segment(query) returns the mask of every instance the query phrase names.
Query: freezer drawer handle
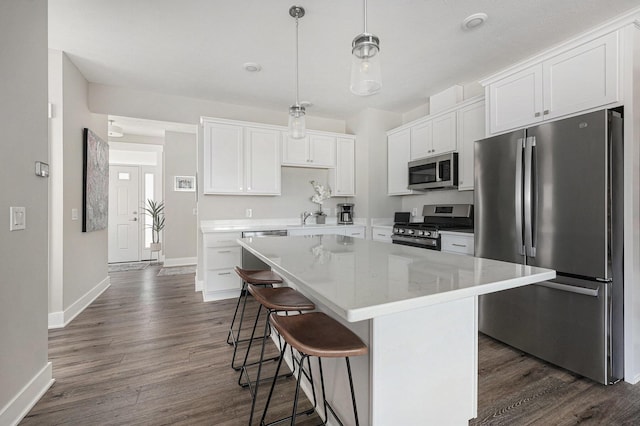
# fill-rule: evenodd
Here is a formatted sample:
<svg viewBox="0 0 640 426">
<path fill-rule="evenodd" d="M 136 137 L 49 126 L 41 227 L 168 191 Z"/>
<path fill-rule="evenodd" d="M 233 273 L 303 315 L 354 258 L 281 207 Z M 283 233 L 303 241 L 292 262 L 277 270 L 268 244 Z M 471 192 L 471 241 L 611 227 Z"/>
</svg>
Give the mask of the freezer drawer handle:
<svg viewBox="0 0 640 426">
<path fill-rule="evenodd" d="M 536 283 L 535 285 L 546 287 L 553 289 L 584 295 L 588 296 L 597 297 L 598 295 L 598 289 L 591 289 L 587 288 L 568 285 L 550 282 L 544 282 L 542 283 Z"/>
</svg>

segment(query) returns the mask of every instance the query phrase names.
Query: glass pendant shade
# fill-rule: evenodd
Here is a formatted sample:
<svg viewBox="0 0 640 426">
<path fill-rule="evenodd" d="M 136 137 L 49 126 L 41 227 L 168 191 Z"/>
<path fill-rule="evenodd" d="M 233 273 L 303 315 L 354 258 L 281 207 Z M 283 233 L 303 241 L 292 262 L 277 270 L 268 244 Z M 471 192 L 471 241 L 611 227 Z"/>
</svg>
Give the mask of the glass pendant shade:
<svg viewBox="0 0 640 426">
<path fill-rule="evenodd" d="M 288 126 L 289 130 L 289 136 L 293 139 L 303 139 L 306 135 L 305 108 L 299 105 L 292 105 L 289 110 L 289 122 Z"/>
<path fill-rule="evenodd" d="M 372 95 L 378 92 L 382 86 L 381 71 L 379 55 L 379 40 L 375 35 L 364 33 L 359 35 L 353 40 L 352 47 L 352 63 L 350 88 L 351 92 L 359 96 L 365 96 Z"/>
</svg>

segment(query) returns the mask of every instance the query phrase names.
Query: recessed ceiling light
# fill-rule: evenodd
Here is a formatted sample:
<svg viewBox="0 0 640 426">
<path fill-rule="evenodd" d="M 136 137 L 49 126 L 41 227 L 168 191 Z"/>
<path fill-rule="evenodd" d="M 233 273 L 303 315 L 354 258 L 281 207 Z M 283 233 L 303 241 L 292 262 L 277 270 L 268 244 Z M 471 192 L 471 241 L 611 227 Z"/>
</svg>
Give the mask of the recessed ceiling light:
<svg viewBox="0 0 640 426">
<path fill-rule="evenodd" d="M 300 106 L 302 106 L 306 108 L 311 107 L 313 104 L 309 101 L 300 101 Z"/>
<path fill-rule="evenodd" d="M 249 72 L 257 72 L 261 71 L 262 68 L 260 64 L 250 62 L 243 64 L 244 69 Z"/>
<path fill-rule="evenodd" d="M 476 13 L 469 16 L 463 20 L 462 25 L 463 30 L 471 30 L 476 28 L 482 25 L 487 19 L 488 15 L 484 13 Z"/>
</svg>

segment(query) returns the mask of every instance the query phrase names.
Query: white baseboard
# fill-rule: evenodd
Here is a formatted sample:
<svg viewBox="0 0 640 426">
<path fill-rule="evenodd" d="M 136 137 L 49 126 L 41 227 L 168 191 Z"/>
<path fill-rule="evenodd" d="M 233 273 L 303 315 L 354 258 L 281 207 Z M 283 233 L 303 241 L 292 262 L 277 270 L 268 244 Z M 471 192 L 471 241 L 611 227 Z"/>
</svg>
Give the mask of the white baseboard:
<svg viewBox="0 0 640 426">
<path fill-rule="evenodd" d="M 627 378 L 626 375 L 624 380 L 628 383 L 633 384 L 631 385 L 636 384 L 639 382 L 640 382 L 640 374 L 638 374 L 631 378 Z"/>
<path fill-rule="evenodd" d="M 203 280 L 199 280 L 196 273 L 195 284 L 195 291 L 198 292 L 203 290 L 204 285 Z"/>
<path fill-rule="evenodd" d="M 51 312 L 48 318 L 49 322 L 48 327 L 50 329 L 62 328 L 69 324 L 70 322 L 98 297 L 110 286 L 110 277 L 108 276 L 84 295 L 63 311 Z"/>
<path fill-rule="evenodd" d="M 236 298 L 238 298 L 240 294 L 240 289 L 236 290 L 225 290 L 209 292 L 202 291 L 203 297 L 203 302 L 222 300 Z"/>
<path fill-rule="evenodd" d="M 33 407 L 46 392 L 54 382 L 52 375 L 52 363 L 48 362 L 21 390 L 7 405 L 0 410 L 0 425 L 9 425 L 16 426 L 24 418 Z"/>
<path fill-rule="evenodd" d="M 187 257 L 183 258 L 165 258 L 164 261 L 163 266 L 165 267 L 188 266 L 197 264 L 197 257 Z"/>
</svg>

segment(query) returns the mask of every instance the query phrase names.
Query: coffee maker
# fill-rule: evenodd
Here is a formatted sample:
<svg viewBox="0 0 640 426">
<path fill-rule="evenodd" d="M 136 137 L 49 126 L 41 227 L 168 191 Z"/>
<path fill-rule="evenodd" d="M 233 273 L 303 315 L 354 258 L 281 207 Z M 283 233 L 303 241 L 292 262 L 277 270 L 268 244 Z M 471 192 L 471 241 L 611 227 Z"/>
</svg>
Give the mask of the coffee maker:
<svg viewBox="0 0 640 426">
<path fill-rule="evenodd" d="M 337 220 L 337 224 L 353 224 L 353 210 L 354 204 L 350 203 L 340 203 L 336 205 L 338 209 Z"/>
</svg>

